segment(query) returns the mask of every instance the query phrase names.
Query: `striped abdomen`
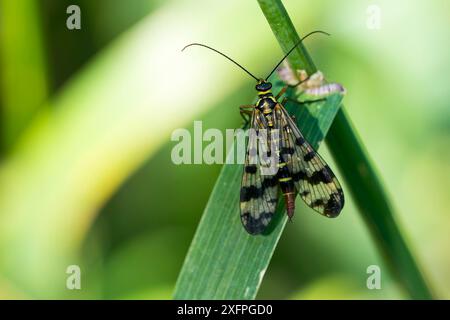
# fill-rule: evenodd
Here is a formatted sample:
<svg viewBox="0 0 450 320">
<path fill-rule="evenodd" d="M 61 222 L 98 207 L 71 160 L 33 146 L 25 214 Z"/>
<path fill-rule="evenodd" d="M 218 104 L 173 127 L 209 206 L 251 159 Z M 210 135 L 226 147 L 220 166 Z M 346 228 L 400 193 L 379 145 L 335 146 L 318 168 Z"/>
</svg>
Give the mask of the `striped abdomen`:
<svg viewBox="0 0 450 320">
<path fill-rule="evenodd" d="M 296 197 L 294 182 L 293 182 L 291 174 L 288 169 L 285 162 L 284 163 L 280 158 L 279 163 L 280 167 L 277 174 L 278 179 L 281 190 L 284 195 L 288 218 L 290 219 L 293 217 L 295 209 L 295 195 Z"/>
</svg>

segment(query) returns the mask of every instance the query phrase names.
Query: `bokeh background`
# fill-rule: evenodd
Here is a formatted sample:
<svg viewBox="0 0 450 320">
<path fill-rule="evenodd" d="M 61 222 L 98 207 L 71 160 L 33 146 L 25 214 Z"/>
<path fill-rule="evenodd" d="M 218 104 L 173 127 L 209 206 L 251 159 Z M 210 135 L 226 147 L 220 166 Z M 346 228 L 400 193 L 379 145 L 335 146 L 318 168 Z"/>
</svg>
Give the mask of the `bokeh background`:
<svg viewBox="0 0 450 320">
<path fill-rule="evenodd" d="M 203 42 L 226 52 L 256 74 L 267 74 L 282 53 L 256 1 L 163 0 L 98 0 L 94 1 L 0 0 L 0 141 L 0 298 L 171 299 L 177 276 L 221 165 L 174 165 L 171 161 L 171 132 L 178 127 L 192 129 L 194 120 L 202 120 L 204 128 L 235 128 L 241 125 L 237 106 L 253 102 L 254 81 L 222 58 L 198 47 L 182 53 L 180 49 L 189 42 Z M 319 29 L 329 31 L 333 37 L 312 37 L 305 43 L 317 65 L 329 80 L 341 82 L 348 90 L 344 104 L 380 175 L 397 213 L 397 220 L 412 250 L 437 297 L 450 299 L 450 196 L 450 80 L 450 4 L 447 0 L 417 1 L 312 1 L 285 0 L 284 4 L 300 34 Z M 257 297 L 270 299 L 351 298 L 376 299 L 402 299 L 407 297 L 391 276 L 354 205 L 348 195 L 349 202 L 338 220 L 327 220 L 306 209 L 297 210 L 295 223 L 287 226 Z M 82 273 L 81 290 L 67 290 L 66 285 L 66 267 L 79 264 Z M 380 265 L 382 273 L 382 290 L 367 290 L 368 265 Z M 81 30 L 66 29 L 67 7 L 77 3 L 81 9 Z M 381 11 L 381 29 L 367 28 L 369 5 L 377 5 Z M 326 149 L 322 146 L 321 153 L 335 167 Z"/>
</svg>

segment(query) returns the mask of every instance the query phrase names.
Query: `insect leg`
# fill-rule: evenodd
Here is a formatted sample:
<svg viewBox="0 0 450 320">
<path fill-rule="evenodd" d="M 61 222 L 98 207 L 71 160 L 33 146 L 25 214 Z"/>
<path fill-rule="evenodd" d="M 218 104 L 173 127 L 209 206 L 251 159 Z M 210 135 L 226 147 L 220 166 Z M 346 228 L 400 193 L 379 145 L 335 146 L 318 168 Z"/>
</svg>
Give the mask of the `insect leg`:
<svg viewBox="0 0 450 320">
<path fill-rule="evenodd" d="M 299 81 L 297 84 L 293 85 L 288 85 L 289 87 L 294 88 L 309 80 L 310 76 L 308 76 L 303 80 Z"/>
<path fill-rule="evenodd" d="M 302 105 L 310 103 L 320 102 L 328 100 L 326 98 L 322 98 L 313 100 L 306 100 L 301 102 L 295 99 L 294 99 L 287 97 L 286 96 L 286 101 L 292 102 L 297 104 Z"/>
<path fill-rule="evenodd" d="M 276 100 L 278 100 L 286 91 L 289 86 L 287 85 L 283 87 L 280 91 L 275 97 Z"/>
</svg>

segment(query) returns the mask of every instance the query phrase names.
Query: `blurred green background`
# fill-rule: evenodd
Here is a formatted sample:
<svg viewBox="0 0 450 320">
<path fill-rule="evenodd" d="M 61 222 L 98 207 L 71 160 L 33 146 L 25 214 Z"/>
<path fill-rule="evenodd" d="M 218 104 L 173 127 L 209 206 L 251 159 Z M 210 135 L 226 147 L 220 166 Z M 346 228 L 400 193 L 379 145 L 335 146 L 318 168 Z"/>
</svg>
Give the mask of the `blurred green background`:
<svg viewBox="0 0 450 320">
<path fill-rule="evenodd" d="M 254 81 L 218 55 L 197 48 L 181 53 L 180 49 L 189 42 L 203 42 L 224 51 L 256 74 L 266 74 L 283 55 L 256 1 L 158 0 L 100 0 L 94 1 L 0 0 L 0 298 L 166 299 L 171 297 L 176 278 L 221 165 L 174 165 L 170 159 L 172 130 L 181 127 L 192 129 L 194 120 L 204 120 L 203 128 L 235 128 L 241 125 L 237 106 L 253 102 Z M 409 244 L 438 298 L 450 298 L 450 209 L 450 89 L 450 3 L 445 0 L 423 1 L 329 1 L 285 0 L 284 4 L 300 34 L 319 29 L 331 32 L 332 38 L 312 37 L 305 43 L 317 65 L 329 80 L 341 82 L 348 91 L 344 103 L 381 176 L 398 214 L 397 219 Z M 299 202 L 295 223 L 287 225 L 257 298 L 278 299 L 351 298 L 374 299 L 407 299 L 392 278 L 349 196 L 340 219 L 327 220 L 307 209 Z M 382 290 L 367 290 L 368 265 L 380 265 L 382 272 Z M 81 9 L 81 30 L 66 29 L 67 7 L 77 3 Z M 81 266 L 81 290 L 68 290 L 66 268 L 70 265 Z M 380 29 L 367 27 L 369 5 L 377 5 L 381 12 Z M 335 167 L 326 149 L 322 146 L 321 153 Z"/>
</svg>

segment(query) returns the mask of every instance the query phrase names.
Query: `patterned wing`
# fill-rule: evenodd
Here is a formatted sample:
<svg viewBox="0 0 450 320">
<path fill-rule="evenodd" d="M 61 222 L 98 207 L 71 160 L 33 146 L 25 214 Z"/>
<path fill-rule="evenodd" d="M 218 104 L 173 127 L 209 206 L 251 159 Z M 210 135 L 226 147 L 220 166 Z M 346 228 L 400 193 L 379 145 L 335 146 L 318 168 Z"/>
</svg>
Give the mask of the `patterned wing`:
<svg viewBox="0 0 450 320">
<path fill-rule="evenodd" d="M 264 143 L 259 142 L 255 135 L 259 135 L 261 129 L 267 130 L 267 121 L 264 116 L 259 110 L 255 109 L 252 115 L 248 145 L 247 149 L 241 186 L 240 200 L 241 220 L 246 231 L 253 235 L 262 233 L 270 222 L 275 212 L 278 200 L 279 191 L 279 187 L 276 175 L 262 175 L 259 155 L 269 150 L 270 142 L 270 138 Z"/>
<path fill-rule="evenodd" d="M 292 175 L 293 180 L 298 193 L 307 205 L 316 211 L 328 217 L 334 217 L 338 216 L 344 205 L 344 197 L 342 189 L 337 179 L 329 167 L 320 156 L 309 144 L 304 138 L 295 123 L 281 104 L 277 104 L 275 111 L 281 121 L 280 125 L 282 129 L 281 138 L 281 153 L 287 157 L 286 161 Z"/>
</svg>

